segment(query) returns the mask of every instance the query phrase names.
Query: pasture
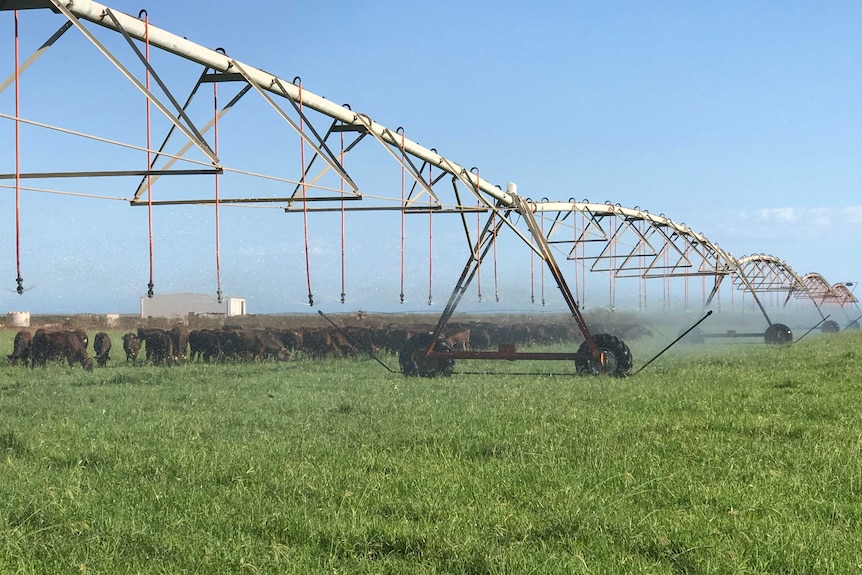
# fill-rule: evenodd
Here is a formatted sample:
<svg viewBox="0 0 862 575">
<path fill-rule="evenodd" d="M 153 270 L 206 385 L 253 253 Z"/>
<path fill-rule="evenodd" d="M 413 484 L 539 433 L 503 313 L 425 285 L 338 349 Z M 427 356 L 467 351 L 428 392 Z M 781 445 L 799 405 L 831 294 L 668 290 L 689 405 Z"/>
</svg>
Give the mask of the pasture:
<svg viewBox="0 0 862 575">
<path fill-rule="evenodd" d="M 369 359 L 130 367 L 117 352 L 108 366 L 90 372 L 58 365 L 34 369 L 5 365 L 12 334 L 3 332 L 0 365 L 0 573 L 800 573 L 853 573 L 862 569 L 862 333 L 814 334 L 796 344 L 777 347 L 751 343 L 675 348 L 637 376 L 624 379 L 547 375 L 574 369 L 557 364 L 459 362 L 454 377 L 428 380 L 391 374 Z M 637 369 L 649 355 L 633 345 Z"/>
</svg>

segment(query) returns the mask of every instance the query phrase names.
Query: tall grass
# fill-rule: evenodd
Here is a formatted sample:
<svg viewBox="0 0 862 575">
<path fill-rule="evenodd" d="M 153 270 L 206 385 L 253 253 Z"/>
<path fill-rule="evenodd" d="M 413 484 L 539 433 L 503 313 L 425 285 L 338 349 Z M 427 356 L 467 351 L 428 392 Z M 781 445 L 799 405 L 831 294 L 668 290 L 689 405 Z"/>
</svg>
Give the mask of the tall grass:
<svg viewBox="0 0 862 575">
<path fill-rule="evenodd" d="M 792 346 L 730 345 L 681 353 L 677 347 L 637 376 L 623 380 L 545 374 L 547 365 L 459 362 L 452 378 L 427 380 L 391 375 L 371 360 L 132 368 L 117 360 L 90 373 L 60 365 L 36 370 L 0 365 L 0 573 L 854 573 L 862 569 L 862 422 L 860 333 L 812 337 Z M 555 364 L 553 371 L 574 371 Z"/>
</svg>

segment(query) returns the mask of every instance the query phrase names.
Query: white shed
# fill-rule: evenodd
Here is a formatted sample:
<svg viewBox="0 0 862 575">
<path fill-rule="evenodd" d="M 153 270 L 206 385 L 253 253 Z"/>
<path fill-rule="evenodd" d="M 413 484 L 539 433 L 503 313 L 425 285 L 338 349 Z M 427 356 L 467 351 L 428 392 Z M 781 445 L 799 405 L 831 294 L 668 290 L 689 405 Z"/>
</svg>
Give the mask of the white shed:
<svg viewBox="0 0 862 575">
<path fill-rule="evenodd" d="M 246 300 L 242 298 L 223 298 L 220 304 L 216 296 L 204 294 L 181 293 L 179 294 L 156 294 L 151 298 L 143 295 L 140 299 L 141 318 L 150 318 L 185 319 L 190 315 L 208 315 L 224 317 L 232 317 L 246 314 Z"/>
</svg>

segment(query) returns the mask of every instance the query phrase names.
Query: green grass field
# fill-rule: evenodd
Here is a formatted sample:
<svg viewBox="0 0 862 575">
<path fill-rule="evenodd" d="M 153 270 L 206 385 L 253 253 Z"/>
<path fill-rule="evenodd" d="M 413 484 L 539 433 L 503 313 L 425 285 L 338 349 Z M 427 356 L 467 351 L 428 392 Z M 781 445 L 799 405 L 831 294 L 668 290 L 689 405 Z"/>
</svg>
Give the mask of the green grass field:
<svg viewBox="0 0 862 575">
<path fill-rule="evenodd" d="M 794 345 L 737 344 L 672 350 L 636 376 L 624 380 L 529 373 L 574 371 L 567 365 L 459 362 L 452 378 L 428 380 L 391 375 L 371 360 L 153 367 L 126 367 L 116 354 L 109 367 L 91 372 L 60 366 L 32 370 L 0 364 L 0 573 L 775 573 L 858 573 L 862 566 L 862 333 L 816 334 Z M 2 349 L 11 349 L 11 334 L 3 333 Z M 638 368 L 647 357 L 634 348 Z"/>
</svg>

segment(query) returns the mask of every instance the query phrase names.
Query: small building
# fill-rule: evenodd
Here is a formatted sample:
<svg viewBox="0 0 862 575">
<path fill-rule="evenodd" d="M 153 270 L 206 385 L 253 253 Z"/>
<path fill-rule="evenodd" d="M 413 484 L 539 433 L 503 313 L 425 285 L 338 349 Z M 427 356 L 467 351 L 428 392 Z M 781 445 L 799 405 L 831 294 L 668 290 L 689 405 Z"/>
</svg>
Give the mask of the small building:
<svg viewBox="0 0 862 575">
<path fill-rule="evenodd" d="M 156 294 L 151 298 L 143 295 L 140 299 L 141 318 L 187 319 L 191 315 L 230 317 L 246 315 L 246 300 L 242 298 L 223 298 L 220 304 L 216 296 L 204 294 L 182 293 L 178 294 Z"/>
<path fill-rule="evenodd" d="M 24 311 L 13 311 L 7 312 L 6 321 L 6 325 L 9 327 L 30 327 L 30 320 L 31 322 L 30 312 Z"/>
</svg>

